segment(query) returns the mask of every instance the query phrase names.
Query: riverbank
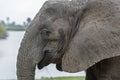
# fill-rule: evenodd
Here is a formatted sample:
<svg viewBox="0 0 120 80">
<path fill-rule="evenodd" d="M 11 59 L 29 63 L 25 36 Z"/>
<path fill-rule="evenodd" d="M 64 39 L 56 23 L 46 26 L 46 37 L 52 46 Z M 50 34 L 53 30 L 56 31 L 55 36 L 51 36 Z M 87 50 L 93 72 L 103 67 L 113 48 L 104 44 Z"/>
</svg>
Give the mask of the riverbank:
<svg viewBox="0 0 120 80">
<path fill-rule="evenodd" d="M 3 27 L 0 23 L 0 39 L 4 39 L 8 36 L 7 33 L 9 31 L 25 31 L 27 27 L 20 27 L 22 26 L 18 27 L 20 26 L 16 27 Z"/>
<path fill-rule="evenodd" d="M 0 39 L 3 39 L 7 37 L 7 33 L 6 28 L 1 25 L 0 26 Z"/>
<path fill-rule="evenodd" d="M 85 80 L 85 77 L 62 77 L 50 78 L 44 78 L 44 77 L 40 79 L 36 79 L 39 80 Z"/>
<path fill-rule="evenodd" d="M 9 31 L 25 31 L 27 27 L 23 27 L 19 26 L 21 27 L 18 26 L 16 27 L 7 27 L 5 28 Z"/>
</svg>

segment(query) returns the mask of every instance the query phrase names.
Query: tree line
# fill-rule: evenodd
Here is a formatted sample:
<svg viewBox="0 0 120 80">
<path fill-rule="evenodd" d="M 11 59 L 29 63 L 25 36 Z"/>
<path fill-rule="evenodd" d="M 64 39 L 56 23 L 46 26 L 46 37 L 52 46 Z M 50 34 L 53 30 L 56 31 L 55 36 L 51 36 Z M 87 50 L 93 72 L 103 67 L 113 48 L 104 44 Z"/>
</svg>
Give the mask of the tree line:
<svg viewBox="0 0 120 80">
<path fill-rule="evenodd" d="M 6 22 L 3 20 L 0 21 L 1 24 L 6 27 L 27 27 L 31 22 L 32 21 L 30 17 L 26 18 L 26 21 L 23 21 L 23 24 L 16 24 L 16 22 L 14 21 L 10 22 L 11 18 L 10 20 L 10 17 L 6 17 Z"/>
</svg>

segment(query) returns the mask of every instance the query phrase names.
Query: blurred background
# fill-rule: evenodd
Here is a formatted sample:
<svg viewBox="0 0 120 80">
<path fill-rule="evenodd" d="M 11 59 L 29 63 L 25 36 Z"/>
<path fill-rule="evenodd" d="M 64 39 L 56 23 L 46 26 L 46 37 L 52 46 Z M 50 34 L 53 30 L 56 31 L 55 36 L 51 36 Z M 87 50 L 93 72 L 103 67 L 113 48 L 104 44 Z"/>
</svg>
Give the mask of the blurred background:
<svg viewBox="0 0 120 80">
<path fill-rule="evenodd" d="M 20 43 L 22 39 L 25 32 L 25 30 L 29 25 L 34 17 L 37 13 L 43 4 L 46 0 L 0 0 L 0 80 L 3 80 L 16 79 L 16 60 Z M 84 72 L 74 73 L 74 74 L 72 73 L 60 72 L 57 70 L 56 69 L 54 64 L 50 64 L 50 65 L 46 67 L 41 70 L 36 69 L 36 79 L 40 79 L 44 77 L 53 77 L 74 76 L 85 76 L 85 74 Z"/>
</svg>

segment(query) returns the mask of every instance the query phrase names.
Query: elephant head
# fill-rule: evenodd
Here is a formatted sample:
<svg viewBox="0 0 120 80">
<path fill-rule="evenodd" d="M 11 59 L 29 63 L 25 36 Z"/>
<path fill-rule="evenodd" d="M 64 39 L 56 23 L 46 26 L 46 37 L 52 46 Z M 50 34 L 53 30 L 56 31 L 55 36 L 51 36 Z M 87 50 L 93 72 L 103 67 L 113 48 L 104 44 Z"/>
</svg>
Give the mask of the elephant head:
<svg viewBox="0 0 120 80">
<path fill-rule="evenodd" d="M 69 72 L 76 72 L 88 69 L 90 67 L 95 64 L 104 59 L 109 58 L 120 55 L 120 21 L 119 23 L 120 15 L 120 11 L 118 11 L 118 7 L 119 6 L 115 5 L 115 2 L 103 0 L 99 1 L 100 0 L 82 0 L 76 1 L 78 0 L 68 1 L 51 1 L 53 0 L 45 2 L 45 3 L 27 29 L 23 39 L 20 46 L 19 53 L 17 59 L 17 74 L 18 80 L 34 80 L 35 71 L 36 65 L 37 65 L 39 69 L 41 69 L 51 63 L 55 63 L 58 70 L 61 70 Z"/>
</svg>

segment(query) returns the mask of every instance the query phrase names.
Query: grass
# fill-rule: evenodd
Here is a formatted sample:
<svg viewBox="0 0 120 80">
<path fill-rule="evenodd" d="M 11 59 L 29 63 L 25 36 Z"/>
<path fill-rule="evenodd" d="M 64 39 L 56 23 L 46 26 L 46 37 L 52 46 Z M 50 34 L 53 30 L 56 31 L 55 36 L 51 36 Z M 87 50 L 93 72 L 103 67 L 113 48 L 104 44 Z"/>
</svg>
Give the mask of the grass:
<svg viewBox="0 0 120 80">
<path fill-rule="evenodd" d="M 7 37 L 7 33 L 6 28 L 1 25 L 0 26 L 0 39 L 6 38 Z"/>
<path fill-rule="evenodd" d="M 44 78 L 44 77 L 40 79 L 36 79 L 39 80 L 85 80 L 85 77 L 61 77 L 49 78 Z"/>
<path fill-rule="evenodd" d="M 21 27 L 17 26 L 19 27 L 6 27 L 7 30 L 12 31 L 23 31 L 27 28 L 25 27 Z"/>
</svg>

